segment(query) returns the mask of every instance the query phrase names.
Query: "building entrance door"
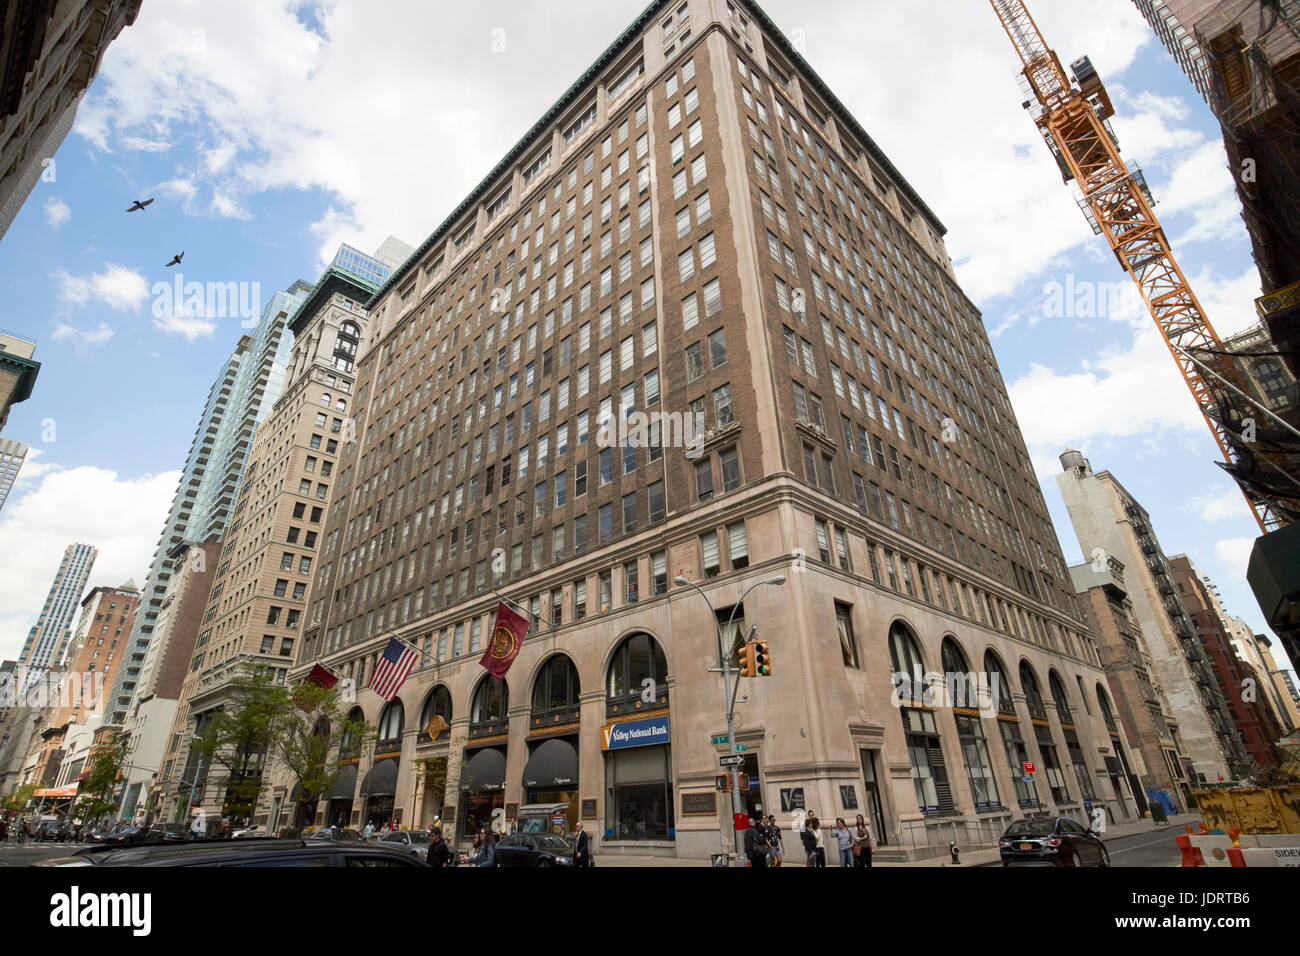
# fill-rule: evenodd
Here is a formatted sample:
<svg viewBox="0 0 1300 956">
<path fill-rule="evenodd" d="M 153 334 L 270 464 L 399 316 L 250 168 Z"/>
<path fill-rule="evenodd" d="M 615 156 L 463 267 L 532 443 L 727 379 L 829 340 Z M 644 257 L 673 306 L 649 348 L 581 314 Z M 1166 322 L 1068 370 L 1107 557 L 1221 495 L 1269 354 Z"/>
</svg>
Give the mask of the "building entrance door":
<svg viewBox="0 0 1300 956">
<path fill-rule="evenodd" d="M 876 771 L 876 758 L 879 751 L 861 750 L 861 754 L 867 810 L 870 815 L 872 832 L 879 847 L 889 843 L 889 831 L 886 827 L 882 803 Z"/>
</svg>

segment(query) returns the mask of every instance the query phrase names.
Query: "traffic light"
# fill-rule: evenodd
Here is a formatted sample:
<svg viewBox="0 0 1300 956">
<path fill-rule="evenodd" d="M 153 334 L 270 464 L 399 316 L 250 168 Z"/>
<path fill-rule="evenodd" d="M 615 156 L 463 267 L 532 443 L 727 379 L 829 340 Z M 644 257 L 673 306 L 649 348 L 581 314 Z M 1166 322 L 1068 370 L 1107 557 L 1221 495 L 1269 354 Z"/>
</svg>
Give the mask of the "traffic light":
<svg viewBox="0 0 1300 956">
<path fill-rule="evenodd" d="M 752 643 L 752 658 L 754 670 L 757 676 L 764 677 L 771 675 L 771 662 L 769 646 L 767 641 L 757 641 Z"/>
<path fill-rule="evenodd" d="M 755 644 L 751 642 L 746 644 L 739 650 L 740 673 L 742 677 L 757 677 L 757 672 L 755 658 Z"/>
</svg>

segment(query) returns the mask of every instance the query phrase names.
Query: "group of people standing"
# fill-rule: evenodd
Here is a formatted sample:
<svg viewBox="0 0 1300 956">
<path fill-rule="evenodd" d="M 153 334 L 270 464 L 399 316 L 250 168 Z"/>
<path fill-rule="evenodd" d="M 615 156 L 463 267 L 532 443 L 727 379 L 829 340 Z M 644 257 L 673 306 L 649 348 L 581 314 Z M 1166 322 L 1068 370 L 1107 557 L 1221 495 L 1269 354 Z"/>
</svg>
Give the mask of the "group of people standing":
<svg viewBox="0 0 1300 956">
<path fill-rule="evenodd" d="M 745 832 L 744 851 L 751 867 L 782 866 L 785 851 L 780 828 L 774 815 L 761 815 L 751 815 L 749 829 Z M 854 828 L 848 827 L 843 818 L 837 818 L 834 832 L 841 867 L 871 867 L 872 853 L 876 846 L 875 840 L 863 816 L 858 814 Z M 826 867 L 825 834 L 815 813 L 809 813 L 805 818 L 800 835 L 804 850 L 807 867 Z"/>
</svg>

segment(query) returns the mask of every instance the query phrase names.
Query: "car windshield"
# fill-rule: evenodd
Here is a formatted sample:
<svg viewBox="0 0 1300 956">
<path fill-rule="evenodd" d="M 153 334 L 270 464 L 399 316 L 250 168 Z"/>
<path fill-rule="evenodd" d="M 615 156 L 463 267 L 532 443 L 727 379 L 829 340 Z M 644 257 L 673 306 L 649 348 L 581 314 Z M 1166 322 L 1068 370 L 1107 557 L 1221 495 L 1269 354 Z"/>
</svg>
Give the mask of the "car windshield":
<svg viewBox="0 0 1300 956">
<path fill-rule="evenodd" d="M 1050 819 L 1044 820 L 1023 820 L 1017 821 L 1010 825 L 1005 834 L 1007 836 L 1039 836 L 1051 833 L 1053 829 L 1054 821 Z"/>
<path fill-rule="evenodd" d="M 410 842 L 413 844 L 425 845 L 431 843 L 431 840 L 427 833 L 421 832 L 410 832 Z"/>
<path fill-rule="evenodd" d="M 572 849 L 571 843 L 562 837 L 553 835 L 545 835 L 537 838 L 539 848 L 559 852 L 568 851 Z"/>
<path fill-rule="evenodd" d="M 357 831 L 351 829 L 333 830 L 336 839 L 347 841 L 361 841 L 361 834 Z"/>
</svg>

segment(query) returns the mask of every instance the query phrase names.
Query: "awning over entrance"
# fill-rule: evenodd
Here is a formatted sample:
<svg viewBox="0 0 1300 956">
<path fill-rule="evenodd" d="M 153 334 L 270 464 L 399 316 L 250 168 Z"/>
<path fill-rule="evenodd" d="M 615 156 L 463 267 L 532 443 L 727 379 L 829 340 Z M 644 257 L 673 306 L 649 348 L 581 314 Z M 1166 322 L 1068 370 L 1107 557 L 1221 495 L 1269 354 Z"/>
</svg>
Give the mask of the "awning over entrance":
<svg viewBox="0 0 1300 956">
<path fill-rule="evenodd" d="M 395 796 L 398 770 L 398 761 L 393 758 L 386 758 L 375 763 L 362 782 L 360 794 L 362 797 L 371 796 Z"/>
<path fill-rule="evenodd" d="M 545 740 L 533 752 L 524 770 L 523 782 L 526 787 L 547 788 L 576 786 L 578 778 L 578 756 L 575 748 L 569 740 L 561 738 Z"/>
<path fill-rule="evenodd" d="M 66 799 L 74 797 L 78 789 L 77 785 L 59 788 L 50 788 L 36 789 L 33 794 L 34 797 L 48 799 Z"/>
<path fill-rule="evenodd" d="M 342 770 L 329 793 L 328 799 L 335 800 L 351 800 L 356 790 L 357 766 L 353 764 Z"/>
<path fill-rule="evenodd" d="M 466 765 L 461 776 L 462 789 L 469 791 L 490 790 L 503 790 L 505 785 L 506 759 L 504 751 L 494 747 L 486 747 L 475 752 Z"/>
</svg>

